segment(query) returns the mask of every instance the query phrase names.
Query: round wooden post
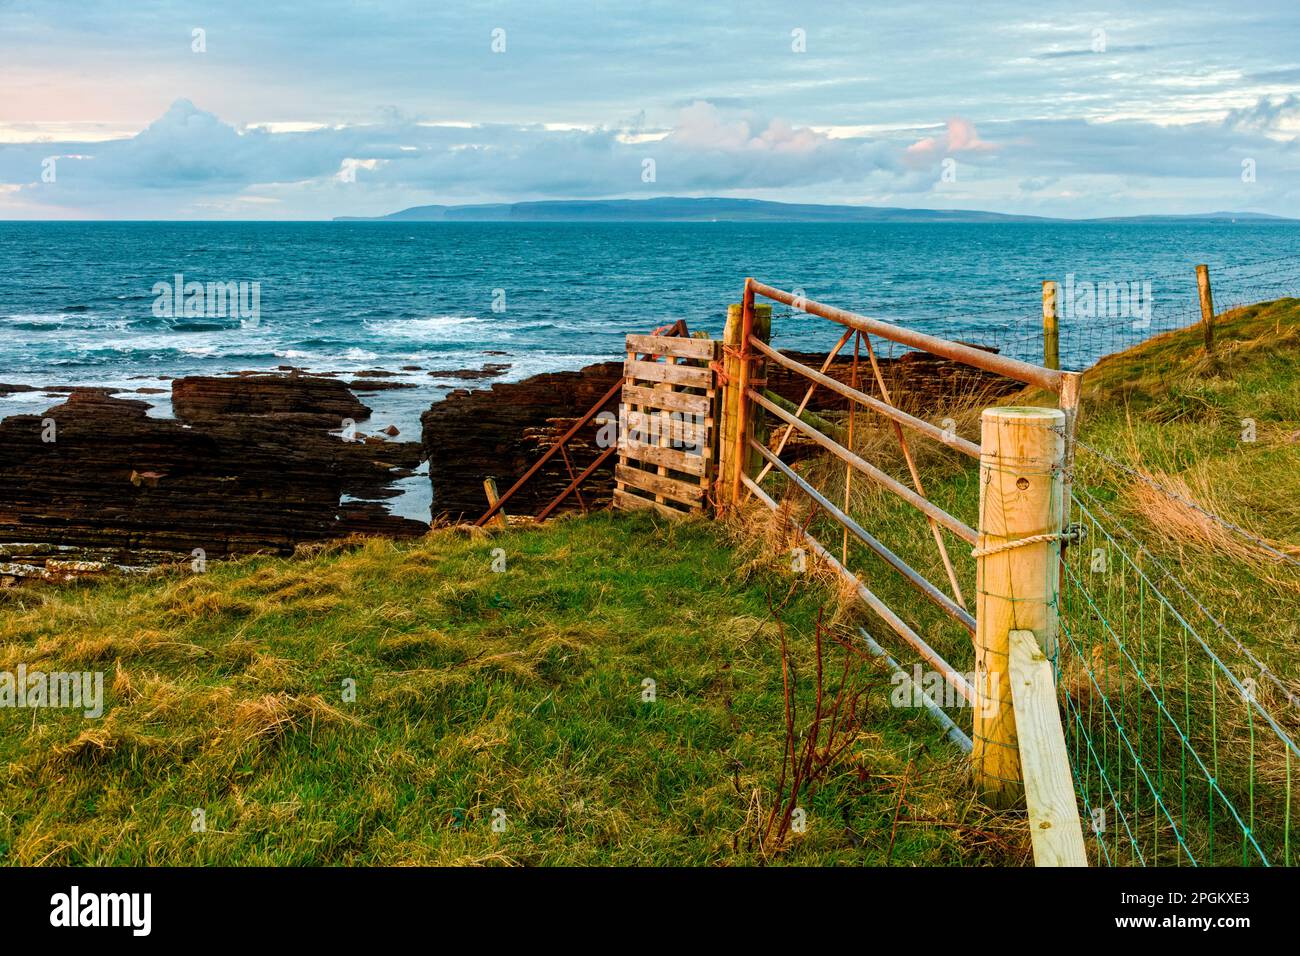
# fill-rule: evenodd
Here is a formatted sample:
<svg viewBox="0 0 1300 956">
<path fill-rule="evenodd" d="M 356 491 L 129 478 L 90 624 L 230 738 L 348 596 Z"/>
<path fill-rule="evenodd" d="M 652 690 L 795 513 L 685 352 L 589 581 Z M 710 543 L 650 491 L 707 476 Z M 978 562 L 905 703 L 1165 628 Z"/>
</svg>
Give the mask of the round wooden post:
<svg viewBox="0 0 1300 956">
<path fill-rule="evenodd" d="M 751 405 L 746 416 L 746 435 L 742 437 L 746 475 L 752 476 L 757 473 L 763 462 L 760 454 L 749 445 L 749 439 L 753 438 L 765 444 L 768 436 L 768 423 L 763 409 Z M 766 345 L 770 342 L 772 307 L 770 303 L 754 303 L 751 327 L 751 336 Z M 761 392 L 766 386 L 767 359 L 755 349 L 750 349 L 748 384 Z"/>
<path fill-rule="evenodd" d="M 739 474 L 753 475 L 760 463 L 760 455 L 748 446 L 749 437 L 766 438 L 766 425 L 762 411 L 746 400 L 744 390 L 746 386 L 756 384 L 762 390 L 767 361 L 754 349 L 749 349 L 750 359 L 747 374 L 741 374 L 745 363 L 739 358 L 744 340 L 745 312 L 743 303 L 728 306 L 728 316 L 723 338 L 724 352 L 722 365 L 726 381 L 722 392 L 718 465 L 718 473 L 715 485 L 715 501 L 723 509 L 746 497 L 736 479 Z M 749 317 L 750 335 L 766 344 L 770 338 L 772 307 L 769 303 L 753 303 Z"/>
<path fill-rule="evenodd" d="M 1057 610 L 1066 416 L 1060 409 L 1029 407 L 986 408 L 982 416 L 975 656 L 976 678 L 972 760 L 977 784 L 989 804 L 1003 808 L 1021 799 L 1023 787 L 1009 670 L 1009 633 L 1014 630 L 1031 630 L 1049 659 L 1055 656 L 1057 641 Z"/>
<path fill-rule="evenodd" d="M 1057 282 L 1049 280 L 1042 282 L 1042 312 L 1044 336 L 1044 367 L 1058 371 L 1060 367 L 1059 350 L 1059 329 L 1057 307 Z"/>
<path fill-rule="evenodd" d="M 714 494 L 716 507 L 721 511 L 734 504 L 733 477 L 735 473 L 736 455 L 741 453 L 739 434 L 739 404 L 741 400 L 739 376 L 740 361 L 738 357 L 742 331 L 742 304 L 729 304 L 723 339 L 722 369 L 725 377 L 720 405 L 718 463 Z"/>
<path fill-rule="evenodd" d="M 1214 311 L 1211 287 L 1207 264 L 1198 264 L 1196 268 L 1196 274 L 1204 334 L 1205 352 L 1210 355 L 1214 350 L 1213 330 L 1214 316 Z"/>
</svg>

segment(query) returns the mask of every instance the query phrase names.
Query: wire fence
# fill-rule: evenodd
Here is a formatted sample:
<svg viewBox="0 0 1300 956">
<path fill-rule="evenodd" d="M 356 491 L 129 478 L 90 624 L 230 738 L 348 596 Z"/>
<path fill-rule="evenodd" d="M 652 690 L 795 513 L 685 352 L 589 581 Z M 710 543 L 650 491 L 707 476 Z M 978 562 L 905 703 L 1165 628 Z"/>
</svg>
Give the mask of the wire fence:
<svg viewBox="0 0 1300 956">
<path fill-rule="evenodd" d="M 1117 513 L 1123 489 L 1139 484 L 1195 513 L 1252 552 L 1272 574 L 1300 570 L 1300 557 L 1155 478 L 1136 461 L 1122 461 L 1084 440 L 1077 440 L 1069 522 L 1085 531 L 1084 540 L 1064 549 L 1059 599 L 1060 637 L 1052 655 L 1068 748 L 1094 865 L 1293 865 L 1293 773 L 1300 756 L 1300 694 L 1266 659 L 1270 645 L 1257 634 L 1238 636 L 1222 611 L 1226 593 L 1210 589 L 1217 606 L 1181 578 L 1179 564 L 1129 528 Z M 1061 367 L 1076 371 L 1159 334 L 1195 325 L 1202 320 L 1195 270 L 1152 276 L 1139 304 L 1144 314 L 1060 318 Z M 1300 257 L 1292 255 L 1211 268 L 1215 314 L 1300 293 Z M 1042 290 L 1032 289 L 1020 304 L 981 311 L 983 324 L 959 339 L 1026 362 L 1043 363 Z M 971 644 L 962 630 L 936 616 L 917 623 L 927 639 L 960 671 L 971 663 Z M 939 702 L 961 734 L 973 733 L 971 717 L 958 701 Z M 803 526 L 830 535 L 838 527 L 812 509 Z M 908 349 L 882 340 L 875 345 L 880 356 L 894 359 Z M 920 671 L 926 660 L 905 650 L 899 661 Z M 847 481 L 831 493 L 849 511 Z M 885 588 L 881 595 L 900 603 L 908 598 Z M 871 568 L 872 556 L 857 548 L 857 560 Z M 959 560 L 962 577 L 969 573 L 968 561 Z M 873 504 L 882 524 L 889 515 Z M 852 554 L 845 534 L 843 556 Z"/>
<path fill-rule="evenodd" d="M 1292 861 L 1293 769 L 1300 754 L 1290 732 L 1271 710 L 1270 672 L 1251 654 L 1231 664 L 1207 640 L 1204 624 L 1189 618 L 1159 584 L 1169 573 L 1091 489 L 1076 484 L 1071 519 L 1086 530 L 1085 545 L 1067 550 L 1060 604 L 1062 637 L 1054 660 L 1075 780 L 1099 865 L 1290 865 Z"/>
<path fill-rule="evenodd" d="M 1083 371 L 1105 356 L 1124 350 L 1159 334 L 1185 328 L 1202 321 L 1195 271 L 1190 265 L 1186 270 L 1115 280 L 1066 276 L 1044 276 L 1058 283 L 1057 302 L 1060 364 L 1064 370 Z M 1012 292 L 964 293 L 955 305 L 939 305 L 925 316 L 924 330 L 1026 361 L 1043 364 L 1045 349 L 1040 285 Z M 1287 297 L 1300 297 L 1300 255 L 1296 254 L 1209 266 L 1216 315 L 1246 305 Z M 884 341 L 879 354 L 893 360 L 909 350 L 905 346 Z M 905 325 L 920 325 L 883 312 L 879 317 Z"/>
</svg>

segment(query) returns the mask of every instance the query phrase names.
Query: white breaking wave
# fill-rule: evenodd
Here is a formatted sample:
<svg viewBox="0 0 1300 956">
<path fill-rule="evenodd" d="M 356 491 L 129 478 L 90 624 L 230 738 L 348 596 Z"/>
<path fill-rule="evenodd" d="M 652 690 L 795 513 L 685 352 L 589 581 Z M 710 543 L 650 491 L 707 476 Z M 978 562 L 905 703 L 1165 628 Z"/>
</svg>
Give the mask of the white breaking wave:
<svg viewBox="0 0 1300 956">
<path fill-rule="evenodd" d="M 406 339 L 443 340 L 464 336 L 469 327 L 486 324 L 484 320 L 474 316 L 446 315 L 412 319 L 386 320 L 366 323 L 367 330 L 377 335 L 393 338 Z"/>
<path fill-rule="evenodd" d="M 57 314 L 12 314 L 4 317 L 6 321 L 15 324 L 29 325 L 56 326 L 65 324 L 69 316 Z"/>
</svg>

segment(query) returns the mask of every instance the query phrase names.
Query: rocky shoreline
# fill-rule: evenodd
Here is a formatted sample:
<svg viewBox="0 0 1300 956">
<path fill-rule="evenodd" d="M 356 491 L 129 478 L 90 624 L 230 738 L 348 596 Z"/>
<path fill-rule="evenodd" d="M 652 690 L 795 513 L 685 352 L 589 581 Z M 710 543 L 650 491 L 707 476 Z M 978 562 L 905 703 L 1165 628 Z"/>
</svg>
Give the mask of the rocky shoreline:
<svg viewBox="0 0 1300 956">
<path fill-rule="evenodd" d="M 290 553 L 300 545 L 358 533 L 402 537 L 423 535 L 430 523 L 392 514 L 383 502 L 400 494 L 396 483 L 415 477 L 425 461 L 433 491 L 432 519 L 471 520 L 486 508 L 482 479 L 492 476 L 504 491 L 621 377 L 623 363 L 614 361 L 482 387 L 456 387 L 421 415 L 421 440 L 400 440 L 396 427 L 357 429 L 373 412 L 358 395 L 412 386 L 385 370 L 308 374 L 296 368 L 170 379 L 171 418 L 153 417 L 151 404 L 105 388 L 0 386 L 0 392 L 39 392 L 65 399 L 39 414 L 16 414 L 0 420 L 0 471 L 6 493 L 0 501 L 0 584 L 14 578 L 58 578 L 100 570 L 257 552 Z M 932 417 L 956 397 L 982 390 L 990 395 L 1008 390 L 1006 381 L 918 352 L 881 362 L 894 398 L 915 413 Z M 511 500 L 511 514 L 535 514 L 598 456 L 594 428 L 583 431 Z M 604 508 L 612 498 L 613 464 L 598 469 L 563 509 Z M 431 378 L 470 385 L 499 376 L 509 365 L 492 361 L 479 368 L 430 370 Z M 775 365 L 769 369 L 767 387 L 792 402 L 802 400 L 806 381 Z M 810 406 L 817 411 L 840 410 L 845 401 L 822 388 Z M 842 358 L 827 373 L 846 383 L 852 377 L 852 358 Z M 864 359 L 857 377 L 861 390 L 878 394 Z M 790 352 L 798 360 L 819 367 L 824 356 Z M 140 394 L 165 394 L 160 386 L 140 386 Z"/>
<path fill-rule="evenodd" d="M 420 444 L 350 431 L 351 424 L 368 418 L 370 411 L 341 380 L 291 373 L 177 378 L 171 388 L 173 419 L 150 417 L 151 404 L 93 388 L 72 388 L 65 401 L 37 415 L 14 415 L 0 421 L 0 473 L 6 491 L 0 505 L 0 551 L 23 543 L 124 555 L 165 553 L 206 559 L 257 551 L 289 553 L 298 545 L 357 532 L 407 536 L 425 533 L 428 524 L 393 516 L 376 501 L 392 494 L 392 482 L 415 473 L 421 458 Z"/>
</svg>

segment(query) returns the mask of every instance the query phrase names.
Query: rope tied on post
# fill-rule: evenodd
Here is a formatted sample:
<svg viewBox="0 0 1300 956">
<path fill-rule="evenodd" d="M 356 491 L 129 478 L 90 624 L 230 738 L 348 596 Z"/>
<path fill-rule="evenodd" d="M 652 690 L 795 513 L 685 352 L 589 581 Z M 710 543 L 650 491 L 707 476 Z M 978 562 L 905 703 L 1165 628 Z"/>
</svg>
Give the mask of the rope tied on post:
<svg viewBox="0 0 1300 956">
<path fill-rule="evenodd" d="M 1045 533 L 1033 535 L 984 548 L 976 548 L 971 551 L 971 556 L 975 558 L 986 557 L 1030 545 L 1060 540 L 1063 544 L 1076 543 L 1081 543 L 1086 535 L 1086 530 L 1082 525 L 1072 524 L 1065 532 Z"/>
</svg>

